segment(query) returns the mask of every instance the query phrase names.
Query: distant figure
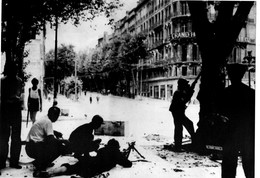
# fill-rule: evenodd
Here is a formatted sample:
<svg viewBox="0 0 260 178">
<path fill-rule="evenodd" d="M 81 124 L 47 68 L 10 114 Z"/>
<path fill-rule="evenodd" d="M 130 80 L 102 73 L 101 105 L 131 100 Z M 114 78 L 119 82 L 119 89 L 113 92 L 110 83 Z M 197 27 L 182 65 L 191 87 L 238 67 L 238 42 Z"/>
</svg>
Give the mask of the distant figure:
<svg viewBox="0 0 260 178">
<path fill-rule="evenodd" d="M 79 160 L 76 164 L 72 165 L 68 164 L 68 163 L 61 165 L 61 167 L 45 172 L 41 172 L 37 177 L 46 177 L 64 175 L 69 175 L 76 174 L 86 178 L 88 177 L 92 177 L 94 176 L 110 170 L 116 166 L 118 164 L 124 167 L 129 168 L 132 166 L 132 162 L 127 159 L 120 150 L 120 146 L 117 140 L 113 139 L 110 139 L 106 145 L 102 148 L 97 151 L 97 155 L 94 157 L 85 156 Z"/>
<path fill-rule="evenodd" d="M 195 133 L 193 123 L 189 118 L 185 115 L 186 105 L 190 100 L 194 92 L 194 88 L 196 83 L 194 84 L 193 82 L 192 86 L 189 85 L 187 80 L 180 78 L 178 81 L 178 85 L 177 89 L 174 93 L 171 104 L 169 110 L 172 114 L 174 122 L 175 129 L 174 130 L 174 135 L 175 147 L 174 147 L 176 152 L 183 151 L 181 147 L 182 145 L 182 139 L 183 135 L 182 130 L 183 132 L 183 126 L 186 128 L 190 135 L 192 140 L 193 140 Z"/>
<path fill-rule="evenodd" d="M 36 119 L 36 115 L 38 111 L 42 112 L 42 102 L 41 91 L 38 87 L 38 85 L 39 81 L 35 78 L 33 78 L 31 82 L 33 87 L 29 88 L 28 103 L 28 108 L 30 116 L 30 118 L 32 121 L 34 123 Z"/>
<path fill-rule="evenodd" d="M 58 103 L 55 99 L 53 102 L 53 106 L 56 106 L 57 108 Z"/>
<path fill-rule="evenodd" d="M 100 99 L 98 95 L 96 97 L 97 103 L 99 103 L 99 99 Z"/>
<path fill-rule="evenodd" d="M 222 174 L 222 178 L 236 178 L 236 171 L 239 151 L 242 157 L 242 163 L 244 171 L 246 178 L 254 178 L 254 162 L 255 158 L 254 153 L 255 117 L 255 91 L 246 85 L 241 82 L 243 76 L 246 71 L 246 66 L 239 64 L 231 64 L 227 66 L 228 77 L 231 81 L 231 85 L 224 90 L 220 105 L 220 114 L 227 118 L 228 128 L 228 132 L 226 136 L 226 140 L 223 147 Z"/>
<path fill-rule="evenodd" d="M 101 141 L 100 139 L 94 140 L 94 133 L 93 135 L 94 130 L 99 128 L 103 122 L 103 118 L 101 116 L 97 115 L 95 115 L 90 123 L 84 124 L 75 129 L 71 134 L 69 138 L 69 140 L 71 144 L 71 151 L 74 152 L 74 157 L 78 158 L 82 156 L 84 153 L 84 155 L 88 155 L 90 151 L 95 151 L 99 148 L 99 144 Z"/>
<path fill-rule="evenodd" d="M 18 70 L 16 65 L 13 61 L 6 64 L 4 72 L 4 76 L 1 80 L 1 88 L 0 103 L 1 107 L 0 116 L 0 169 L 6 168 L 6 162 L 9 150 L 9 138 L 11 138 L 10 155 L 10 167 L 18 169 L 23 168 L 18 164 L 21 150 L 21 137 L 20 139 L 21 131 L 21 125 L 22 117 L 21 113 L 23 101 L 22 99 L 23 83 L 21 79 L 17 75 Z"/>
<path fill-rule="evenodd" d="M 92 97 L 91 95 L 89 99 L 91 105 L 92 102 Z"/>
<path fill-rule="evenodd" d="M 50 166 L 51 166 L 52 162 L 61 155 L 64 154 L 65 148 L 65 146 L 62 141 L 62 140 L 57 139 L 62 137 L 62 134 L 58 132 L 53 130 L 53 128 L 52 123 L 57 121 L 59 117 L 60 113 L 60 109 L 59 108 L 54 106 L 54 107 L 49 108 L 47 116 L 45 116 L 35 122 L 28 133 L 27 142 L 25 149 L 28 156 L 35 159 L 33 163 L 36 169 L 33 175 L 37 175 L 39 171 L 47 170 L 45 169 Z"/>
</svg>

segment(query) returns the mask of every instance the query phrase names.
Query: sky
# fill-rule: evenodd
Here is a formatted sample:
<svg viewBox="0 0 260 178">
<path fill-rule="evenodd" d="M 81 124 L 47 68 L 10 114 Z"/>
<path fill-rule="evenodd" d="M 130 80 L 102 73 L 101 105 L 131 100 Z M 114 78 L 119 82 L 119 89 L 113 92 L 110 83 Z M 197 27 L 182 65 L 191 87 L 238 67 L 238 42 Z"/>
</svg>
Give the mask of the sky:
<svg viewBox="0 0 260 178">
<path fill-rule="evenodd" d="M 95 19 L 91 22 L 81 22 L 81 25 L 80 25 L 76 27 L 70 23 L 65 24 L 59 24 L 58 29 L 58 46 L 60 46 L 60 44 L 64 44 L 68 45 L 71 44 L 76 47 L 74 48 L 76 52 L 84 50 L 88 48 L 94 48 L 97 43 L 98 38 L 103 36 L 103 35 L 106 30 L 109 34 L 112 32 L 111 27 L 112 26 L 104 25 L 108 23 L 108 19 L 104 17 L 100 16 Z M 130 10 L 135 7 L 136 7 L 137 3 L 137 0 L 121 0 L 121 2 L 125 5 L 116 11 L 116 14 L 114 14 L 114 17 L 116 21 L 121 19 L 122 18 L 126 15 L 126 11 Z M 54 28 L 47 27 L 46 40 L 46 52 L 47 52 L 52 49 L 54 49 L 55 39 L 55 33 Z"/>
</svg>

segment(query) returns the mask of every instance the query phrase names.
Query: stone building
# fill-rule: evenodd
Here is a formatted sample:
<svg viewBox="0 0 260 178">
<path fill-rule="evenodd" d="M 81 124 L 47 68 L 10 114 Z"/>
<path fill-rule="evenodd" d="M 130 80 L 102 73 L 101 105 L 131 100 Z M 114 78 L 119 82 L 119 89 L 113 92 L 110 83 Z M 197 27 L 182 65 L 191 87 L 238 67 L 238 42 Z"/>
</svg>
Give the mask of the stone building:
<svg viewBox="0 0 260 178">
<path fill-rule="evenodd" d="M 136 80 L 138 84 L 136 94 L 138 94 L 154 98 L 170 100 L 177 87 L 177 80 L 181 77 L 186 79 L 192 82 L 201 70 L 201 59 L 199 49 L 196 40 L 196 35 L 192 27 L 192 23 L 187 2 L 178 0 L 140 0 L 135 8 L 130 11 L 126 12 L 126 16 L 115 23 L 116 27 L 112 36 L 118 36 L 127 33 L 133 34 L 140 33 L 145 33 L 147 36 L 147 41 L 149 50 L 153 56 L 147 60 L 140 59 L 136 72 Z M 252 51 L 252 56 L 255 56 L 256 14 L 256 8 L 254 4 L 248 17 L 248 21 L 242 29 L 235 46 L 228 60 L 232 63 L 245 63 L 249 65 L 244 59 L 248 55 L 248 51 Z M 253 88 L 255 83 L 254 72 L 248 72 L 244 79 L 244 83 L 250 83 Z M 209 2 L 208 7 L 209 11 L 208 16 L 209 20 L 214 20 L 217 12 L 214 9 Z M 194 90 L 198 91 L 198 84 Z M 251 84 L 248 78 L 248 76 L 250 76 Z"/>
</svg>

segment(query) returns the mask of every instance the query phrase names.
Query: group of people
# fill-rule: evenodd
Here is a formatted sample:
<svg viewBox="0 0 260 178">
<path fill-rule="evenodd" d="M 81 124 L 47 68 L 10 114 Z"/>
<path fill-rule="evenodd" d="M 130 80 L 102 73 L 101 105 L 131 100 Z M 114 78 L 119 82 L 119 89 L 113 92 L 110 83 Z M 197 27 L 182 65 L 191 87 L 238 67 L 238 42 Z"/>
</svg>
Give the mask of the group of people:
<svg viewBox="0 0 260 178">
<path fill-rule="evenodd" d="M 97 174 L 110 169 L 117 164 L 127 167 L 131 167 L 132 163 L 121 153 L 119 144 L 115 139 L 110 140 L 104 148 L 99 149 L 100 139 L 94 140 L 93 131 L 101 126 L 103 119 L 100 115 L 95 115 L 90 123 L 80 126 L 72 132 L 68 140 L 61 139 L 63 134 L 53 130 L 52 122 L 56 122 L 60 114 L 60 110 L 56 105 L 51 107 L 48 111 L 48 115 L 36 121 L 36 113 L 42 110 L 42 101 L 37 79 L 32 79 L 32 86 L 29 90 L 28 105 L 28 110 L 33 124 L 29 132 L 26 145 L 26 152 L 28 156 L 35 159 L 33 163 L 36 169 L 34 176 L 45 176 L 64 174 L 78 174 L 87 177 Z M 255 91 L 241 82 L 246 70 L 246 66 L 238 64 L 232 64 L 227 66 L 227 70 L 231 85 L 224 90 L 219 99 L 221 101 L 216 110 L 222 118 L 226 118 L 227 126 L 227 134 L 223 145 L 222 178 L 234 178 L 236 174 L 237 161 L 239 152 L 241 154 L 244 171 L 247 178 L 254 178 L 254 151 L 255 117 Z M 21 149 L 21 119 L 23 83 L 21 79 L 17 76 L 17 68 L 15 64 L 11 62 L 5 67 L 4 76 L 1 80 L 1 95 L 0 140 L 0 169 L 5 168 L 9 148 L 8 141 L 11 133 L 10 159 L 9 166 L 13 168 L 20 169 L 19 160 Z M 194 129 L 193 122 L 185 115 L 186 105 L 191 99 L 194 92 L 195 82 L 190 86 L 187 80 L 181 78 L 178 81 L 178 89 L 174 92 L 171 104 L 169 109 L 172 114 L 175 127 L 174 132 L 174 141 L 175 151 L 182 151 L 182 139 L 183 125 L 191 136 L 192 144 L 196 136 Z M 63 164 L 60 168 L 47 173 L 45 168 L 52 166 L 52 162 L 58 157 L 73 152 L 73 156 L 79 160 L 75 165 Z M 92 157 L 88 154 L 92 151 L 96 151 L 98 156 Z"/>
<path fill-rule="evenodd" d="M 69 139 L 67 140 L 62 139 L 62 133 L 53 130 L 52 123 L 57 121 L 60 114 L 60 110 L 57 106 L 53 106 L 48 110 L 48 114 L 34 123 L 29 132 L 25 149 L 28 156 L 35 159 L 33 163 L 36 169 L 32 176 L 37 177 L 48 177 L 58 175 L 66 175 L 77 174 L 83 177 L 91 177 L 95 175 L 109 170 L 118 164 L 127 167 L 132 167 L 132 162 L 127 159 L 120 151 L 119 143 L 114 139 L 109 140 L 106 146 L 99 149 L 100 145 L 101 139 L 94 139 L 93 131 L 100 127 L 103 122 L 103 118 L 99 115 L 95 115 L 90 123 L 84 124 L 75 129 L 70 135 Z M 72 165 L 65 163 L 58 168 L 46 171 L 47 167 L 53 166 L 52 162 L 60 156 L 68 154 L 73 155 L 78 161 L 77 163 Z M 97 152 L 97 155 L 92 157 L 89 153 L 93 151 Z"/>
<path fill-rule="evenodd" d="M 60 110 L 57 106 L 57 102 L 49 109 L 47 115 L 39 119 L 36 119 L 37 112 L 42 110 L 42 104 L 41 93 L 37 86 L 39 81 L 35 78 L 32 81 L 32 88 L 29 89 L 28 104 L 28 112 L 33 123 L 28 134 L 25 147 L 26 154 L 30 157 L 34 159 L 33 164 L 35 168 L 33 175 L 35 177 L 47 177 L 55 175 L 68 174 L 77 174 L 87 178 L 111 169 L 117 164 L 127 167 L 131 167 L 132 163 L 120 151 L 120 146 L 118 141 L 114 139 L 109 140 L 107 144 L 103 148 L 99 148 L 100 146 L 101 139 L 94 140 L 94 130 L 100 127 L 103 122 L 103 118 L 97 114 L 93 117 L 91 122 L 80 126 L 72 132 L 68 140 L 64 140 L 61 133 L 54 130 L 52 123 L 57 121 L 60 115 Z M 5 168 L 9 150 L 9 137 L 11 137 L 9 167 L 17 169 L 21 169 L 23 167 L 19 165 L 19 161 L 21 149 L 21 130 L 23 98 L 23 82 L 17 75 L 17 66 L 13 61 L 7 64 L 4 73 L 5 77 L 1 78 L 1 93 L 0 142 L 0 170 Z M 53 166 L 53 162 L 57 157 L 68 154 L 70 154 L 79 160 L 75 165 L 64 164 L 59 168 L 46 172 L 47 168 Z M 88 154 L 92 151 L 96 151 L 97 155 L 93 157 Z"/>
<path fill-rule="evenodd" d="M 255 116 L 255 90 L 242 83 L 242 79 L 247 69 L 247 67 L 241 64 L 229 64 L 227 67 L 227 72 L 231 83 L 220 95 L 216 102 L 215 113 L 212 113 L 212 116 L 217 114 L 223 121 L 226 125 L 225 136 L 222 147 L 223 147 L 222 156 L 223 154 L 222 163 L 222 178 L 236 178 L 236 170 L 239 153 L 242 157 L 242 163 L 246 178 L 254 178 L 254 159 L 255 161 L 254 152 Z M 190 86 L 187 80 L 180 78 L 178 81 L 178 89 L 174 92 L 171 104 L 169 110 L 172 114 L 174 123 L 174 151 L 179 152 L 184 150 L 182 149 L 183 127 L 184 126 L 190 134 L 193 148 L 195 145 L 196 135 L 194 131 L 193 123 L 185 114 L 186 107 L 194 92 L 195 82 Z"/>
</svg>

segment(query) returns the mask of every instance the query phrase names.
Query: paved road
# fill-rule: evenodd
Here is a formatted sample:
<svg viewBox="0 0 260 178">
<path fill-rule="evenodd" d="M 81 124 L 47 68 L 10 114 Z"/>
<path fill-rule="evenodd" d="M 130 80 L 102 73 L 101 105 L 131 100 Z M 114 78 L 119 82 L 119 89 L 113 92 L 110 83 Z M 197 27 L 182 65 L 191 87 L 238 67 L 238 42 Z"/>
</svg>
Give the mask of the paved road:
<svg viewBox="0 0 260 178">
<path fill-rule="evenodd" d="M 153 178 L 162 177 L 169 178 L 167 177 L 205 178 L 220 178 L 220 164 L 215 162 L 210 161 L 207 157 L 199 156 L 193 153 L 175 153 L 163 149 L 163 144 L 173 142 L 173 124 L 172 117 L 168 109 L 170 102 L 145 98 L 139 99 L 130 99 L 114 96 L 107 96 L 99 95 L 100 99 L 98 104 L 96 100 L 97 93 L 88 93 L 87 96 L 81 96 L 78 101 L 69 100 L 62 96 L 58 96 L 58 106 L 63 109 L 69 109 L 69 116 L 65 117 L 61 116 L 59 120 L 54 124 L 54 129 L 62 132 L 64 138 L 68 138 L 71 131 L 81 124 L 89 122 L 95 114 L 101 115 L 105 120 L 112 121 L 125 121 L 127 124 L 125 137 L 115 137 L 120 142 L 121 148 L 127 148 L 127 142 L 136 141 L 136 147 L 145 158 L 150 162 L 135 162 L 132 168 L 128 169 L 124 169 L 119 166 L 109 171 L 111 178 L 120 177 L 134 177 L 143 178 L 148 177 Z M 30 162 L 33 161 L 26 154 L 23 146 L 20 161 L 23 167 L 22 171 L 8 168 L 2 171 L 2 177 L 32 177 L 33 167 Z M 190 105 L 187 110 L 187 115 L 193 120 L 195 128 L 198 120 L 198 105 Z M 54 168 L 59 166 L 63 163 L 73 163 L 77 160 L 71 157 L 60 157 L 55 162 Z M 32 122 L 26 128 L 26 122 L 22 123 L 22 139 L 25 140 Z M 38 118 L 47 113 L 48 108 L 51 106 L 52 102 L 44 101 L 44 105 L 43 112 L 38 114 Z M 136 152 L 131 152 L 129 160 L 141 159 Z M 244 177 L 240 163 L 238 170 L 238 178 Z M 102 143 L 106 143 L 111 137 L 105 136 L 97 136 L 102 138 Z M 90 105 L 89 98 L 90 94 L 93 98 L 93 102 Z M 22 120 L 26 120 L 26 112 L 24 111 Z M 185 130 L 183 134 L 188 134 Z M 60 176 L 63 177 L 71 177 L 69 176 Z"/>
</svg>

